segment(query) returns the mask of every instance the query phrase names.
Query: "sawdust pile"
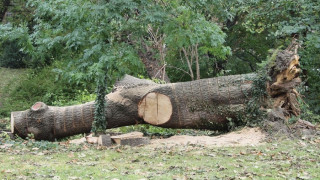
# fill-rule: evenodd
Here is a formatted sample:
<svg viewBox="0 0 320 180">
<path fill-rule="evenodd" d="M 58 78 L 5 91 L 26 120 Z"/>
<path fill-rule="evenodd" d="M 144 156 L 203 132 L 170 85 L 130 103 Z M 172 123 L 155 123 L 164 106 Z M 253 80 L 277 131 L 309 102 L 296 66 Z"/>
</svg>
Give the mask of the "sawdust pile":
<svg viewBox="0 0 320 180">
<path fill-rule="evenodd" d="M 185 145 L 190 144 L 210 146 L 220 147 L 239 146 L 254 146 L 263 144 L 263 142 L 266 138 L 266 134 L 259 128 L 250 128 L 246 127 L 240 130 L 217 136 L 212 137 L 208 136 L 193 136 L 183 135 L 173 136 L 169 138 L 163 139 L 153 139 L 151 142 L 150 146 L 164 146 Z"/>
</svg>

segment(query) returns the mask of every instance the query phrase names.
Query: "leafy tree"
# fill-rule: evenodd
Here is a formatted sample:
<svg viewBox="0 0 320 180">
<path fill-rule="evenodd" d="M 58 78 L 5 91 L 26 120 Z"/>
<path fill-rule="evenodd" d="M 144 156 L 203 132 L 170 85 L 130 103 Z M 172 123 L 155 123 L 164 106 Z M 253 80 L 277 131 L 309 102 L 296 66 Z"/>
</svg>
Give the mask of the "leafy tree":
<svg viewBox="0 0 320 180">
<path fill-rule="evenodd" d="M 1 44 L 0 45 L 0 67 L 15 68 L 22 68 L 26 67 L 26 66 L 25 62 L 28 58 L 25 53 L 24 53 L 19 50 L 20 48 L 16 40 L 13 41 L 5 41 Z"/>
<path fill-rule="evenodd" d="M 314 0 L 299 0 L 295 1 L 291 0 L 282 0 L 274 2 L 272 1 L 264 1 L 252 1 L 242 8 L 242 11 L 246 12 L 244 27 L 252 33 L 256 34 L 268 32 L 268 38 L 274 39 L 278 45 L 283 45 L 288 43 L 292 37 L 298 38 L 300 42 L 301 46 L 299 53 L 301 56 L 301 63 L 306 80 L 305 92 L 307 100 L 314 112 L 319 113 L 320 111 L 320 107 L 319 80 L 320 82 L 319 69 L 320 65 L 318 60 L 320 55 L 319 51 L 320 43 L 320 14 L 319 10 L 320 6 L 319 2 Z"/>
<path fill-rule="evenodd" d="M 1 39 L 6 40 L 14 40 L 18 41 L 22 51 L 26 53 L 32 57 L 30 64 L 34 66 L 41 67 L 51 63 L 56 60 L 69 61 L 69 65 L 63 69 L 56 69 L 62 76 L 72 82 L 87 84 L 91 82 L 102 82 L 101 79 L 105 79 L 109 81 L 113 81 L 122 74 L 131 72 L 137 74 L 143 69 L 138 58 L 134 54 L 133 49 L 116 40 L 118 26 L 117 22 L 113 21 L 106 10 L 106 5 L 89 1 L 78 0 L 76 1 L 48 1 L 44 2 L 40 0 L 38 1 L 29 1 L 29 6 L 35 10 L 34 15 L 35 25 L 32 30 L 25 25 L 17 27 L 11 24 L 1 25 Z M 100 87 L 107 85 L 104 83 L 98 86 L 98 97 L 104 96 L 106 87 Z M 97 117 L 100 114 L 97 107 Z"/>
<path fill-rule="evenodd" d="M 226 55 L 230 54 L 230 48 L 224 46 L 223 44 L 225 41 L 225 35 L 217 24 L 206 20 L 203 15 L 196 13 L 192 11 L 187 7 L 181 6 L 177 8 L 177 13 L 176 17 L 169 21 L 166 25 L 167 43 L 169 48 L 178 51 L 182 51 L 183 54 L 188 66 L 190 76 L 192 80 L 194 80 L 193 65 L 194 61 L 196 65 L 196 79 L 200 79 L 200 58 L 207 58 L 209 53 L 219 58 L 226 58 Z"/>
</svg>

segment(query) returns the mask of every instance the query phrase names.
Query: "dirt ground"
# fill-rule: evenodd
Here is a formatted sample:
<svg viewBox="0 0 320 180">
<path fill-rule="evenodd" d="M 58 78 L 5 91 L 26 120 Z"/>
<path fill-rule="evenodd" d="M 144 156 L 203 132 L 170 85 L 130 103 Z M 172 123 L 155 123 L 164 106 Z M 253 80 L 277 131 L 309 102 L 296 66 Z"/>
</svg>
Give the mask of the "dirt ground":
<svg viewBox="0 0 320 180">
<path fill-rule="evenodd" d="M 263 144 L 263 142 L 266 138 L 266 134 L 259 128 L 252 128 L 246 127 L 240 130 L 217 136 L 212 137 L 208 136 L 197 136 L 179 135 L 173 136 L 169 138 L 163 139 L 155 139 L 151 140 L 151 144 L 148 146 L 164 146 L 185 145 L 190 144 L 210 146 L 220 147 L 241 146 L 254 146 Z"/>
<path fill-rule="evenodd" d="M 172 136 L 169 138 L 160 138 L 152 139 L 149 145 L 145 145 L 152 148 L 163 147 L 170 147 L 178 145 L 198 145 L 208 147 L 223 147 L 246 146 L 257 146 L 265 143 L 266 135 L 261 128 L 256 127 L 254 128 L 244 127 L 243 129 L 235 131 L 225 134 L 217 136 L 201 136 L 179 135 Z M 97 138 L 93 138 L 88 135 L 86 139 L 85 137 L 79 139 L 75 139 L 67 142 L 73 144 L 81 144 L 86 142 L 93 143 L 97 143 Z"/>
</svg>

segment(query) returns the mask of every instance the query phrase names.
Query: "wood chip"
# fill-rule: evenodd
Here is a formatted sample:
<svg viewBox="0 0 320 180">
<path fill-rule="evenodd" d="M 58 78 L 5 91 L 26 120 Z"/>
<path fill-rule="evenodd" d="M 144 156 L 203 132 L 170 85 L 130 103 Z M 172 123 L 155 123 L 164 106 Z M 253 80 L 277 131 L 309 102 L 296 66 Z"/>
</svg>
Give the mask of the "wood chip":
<svg viewBox="0 0 320 180">
<path fill-rule="evenodd" d="M 97 144 L 98 142 L 98 137 L 94 137 L 91 133 L 89 136 L 86 136 L 86 141 L 91 144 Z"/>
<path fill-rule="evenodd" d="M 72 144 L 82 144 L 86 142 L 86 138 L 84 136 L 83 138 L 70 140 L 69 143 Z"/>
<path fill-rule="evenodd" d="M 98 139 L 98 145 L 101 146 L 112 146 L 112 143 L 110 135 L 109 134 L 107 135 L 100 135 Z"/>
</svg>

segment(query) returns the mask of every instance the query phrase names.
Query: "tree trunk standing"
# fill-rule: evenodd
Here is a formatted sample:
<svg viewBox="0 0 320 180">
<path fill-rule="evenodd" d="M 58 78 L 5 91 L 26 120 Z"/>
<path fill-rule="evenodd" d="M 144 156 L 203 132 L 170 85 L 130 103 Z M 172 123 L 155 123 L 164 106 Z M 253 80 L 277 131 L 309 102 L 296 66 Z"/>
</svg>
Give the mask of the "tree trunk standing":
<svg viewBox="0 0 320 180">
<path fill-rule="evenodd" d="M 158 60 L 154 58 L 154 54 L 153 53 L 149 51 L 143 52 L 140 50 L 138 54 L 141 59 L 141 60 L 145 66 L 149 78 L 155 78 L 160 79 L 166 82 L 166 83 L 170 83 L 170 80 L 165 71 L 165 65 L 161 66 L 159 61 Z"/>
<path fill-rule="evenodd" d="M 143 80 L 128 76 L 116 84 L 114 91 L 106 96 L 106 100 L 108 105 L 106 109 L 107 129 L 112 128 L 143 123 L 147 123 L 161 127 L 174 128 L 186 128 L 220 130 L 227 130 L 230 120 L 235 121 L 239 120 L 239 116 L 247 114 L 245 110 L 251 97 L 257 87 L 254 86 L 252 79 L 256 77 L 261 77 L 257 74 L 224 76 L 215 78 L 205 79 L 187 82 L 166 84 L 156 84 L 149 80 Z M 30 110 L 11 113 L 11 126 L 12 132 L 22 137 L 26 137 L 30 133 L 34 134 L 36 139 L 45 139 L 50 140 L 81 133 L 90 132 L 93 119 L 94 102 L 90 102 L 82 105 L 63 107 L 49 107 L 40 102 L 32 106 Z M 262 86 L 265 86 L 270 96 L 274 106 L 265 108 L 276 108 L 278 112 L 282 113 L 283 120 L 288 118 L 292 115 L 300 114 L 299 104 L 297 104 L 297 94 L 294 88 L 299 84 L 300 80 L 297 76 L 299 72 L 298 65 L 298 56 L 288 51 L 281 51 L 276 57 L 267 73 L 271 76 L 272 80 L 268 82 L 262 82 Z M 270 98 L 266 98 L 264 102 L 269 102 Z"/>
<path fill-rule="evenodd" d="M 196 68 L 197 80 L 201 79 L 200 78 L 200 70 L 199 59 L 198 48 L 198 44 L 196 44 L 195 47 L 194 51 L 195 55 L 196 63 Z"/>
<path fill-rule="evenodd" d="M 189 60 L 189 54 L 185 48 L 183 47 L 182 46 L 182 50 L 185 56 L 189 70 L 189 72 L 192 82 L 194 79 L 194 74 L 192 68 L 192 55 Z"/>
<path fill-rule="evenodd" d="M 0 22 L 4 21 L 5 15 L 7 11 L 10 4 L 10 0 L 0 0 Z"/>
<path fill-rule="evenodd" d="M 143 50 L 139 49 L 138 54 L 141 60 L 145 66 L 149 78 L 155 78 L 160 79 L 166 82 L 166 83 L 170 83 L 170 80 L 166 73 L 165 68 L 166 65 L 164 61 L 164 51 L 161 45 L 160 46 L 161 43 L 156 40 L 153 40 L 156 45 L 157 43 L 156 47 L 158 50 L 160 54 L 160 60 L 159 60 L 155 58 L 155 54 L 151 48 L 142 40 L 141 41 L 141 45 L 143 48 Z M 163 65 L 160 64 L 162 63 Z"/>
</svg>

